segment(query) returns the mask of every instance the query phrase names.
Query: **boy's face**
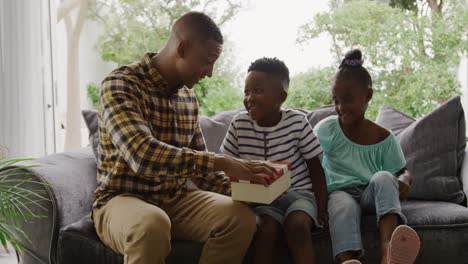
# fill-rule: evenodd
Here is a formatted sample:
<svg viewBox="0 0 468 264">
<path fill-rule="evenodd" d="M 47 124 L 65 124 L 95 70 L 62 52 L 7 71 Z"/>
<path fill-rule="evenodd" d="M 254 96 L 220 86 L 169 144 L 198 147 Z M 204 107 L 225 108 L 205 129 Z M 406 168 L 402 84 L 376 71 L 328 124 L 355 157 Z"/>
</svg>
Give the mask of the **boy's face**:
<svg viewBox="0 0 468 264">
<path fill-rule="evenodd" d="M 268 126 L 273 126 L 278 120 L 278 115 L 282 104 L 286 98 L 286 93 L 283 88 L 283 84 L 280 79 L 267 73 L 256 71 L 249 72 L 245 81 L 244 98 L 244 106 L 249 113 L 252 119 L 256 121 L 259 125 Z"/>
</svg>

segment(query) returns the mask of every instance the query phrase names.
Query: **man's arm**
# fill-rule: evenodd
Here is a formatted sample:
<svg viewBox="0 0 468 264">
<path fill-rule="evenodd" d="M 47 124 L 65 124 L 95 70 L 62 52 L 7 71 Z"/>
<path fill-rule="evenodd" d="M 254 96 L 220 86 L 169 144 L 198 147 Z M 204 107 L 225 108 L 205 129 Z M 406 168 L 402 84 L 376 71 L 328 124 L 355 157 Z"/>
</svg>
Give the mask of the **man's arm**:
<svg viewBox="0 0 468 264">
<path fill-rule="evenodd" d="M 200 173 L 212 172 L 214 167 L 215 155 L 211 153 L 197 151 L 187 148 L 178 148 L 158 140 L 152 136 L 152 132 L 147 122 L 143 117 L 143 112 L 140 108 L 140 103 L 137 89 L 133 89 L 126 81 L 118 79 L 111 79 L 104 82 L 101 100 L 101 112 L 102 124 L 106 129 L 114 146 L 115 146 L 134 172 L 140 175 L 166 177 L 176 176 L 179 177 L 189 177 L 194 173 Z"/>
<path fill-rule="evenodd" d="M 225 174 L 224 172 L 220 171 L 216 171 L 212 173 L 208 173 L 204 174 L 199 177 L 194 177 L 190 180 L 199 188 L 203 190 L 210 191 L 227 195 L 230 195 L 230 191 L 231 191 L 229 178 Z M 201 130 L 199 122 L 195 129 L 194 135 L 191 143 L 189 148 L 199 151 L 206 151 L 206 143 Z"/>
</svg>

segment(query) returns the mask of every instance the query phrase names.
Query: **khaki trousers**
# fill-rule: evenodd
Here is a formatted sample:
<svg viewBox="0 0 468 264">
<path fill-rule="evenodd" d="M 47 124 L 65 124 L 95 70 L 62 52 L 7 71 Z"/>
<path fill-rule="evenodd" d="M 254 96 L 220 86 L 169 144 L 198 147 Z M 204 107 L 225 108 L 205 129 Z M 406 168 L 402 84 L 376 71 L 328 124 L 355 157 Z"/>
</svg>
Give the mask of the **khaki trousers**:
<svg viewBox="0 0 468 264">
<path fill-rule="evenodd" d="M 232 201 L 231 197 L 205 191 L 195 190 L 186 194 L 178 196 L 158 207 L 136 197 L 128 195 L 120 195 L 113 198 L 105 205 L 93 211 L 93 217 L 97 233 L 104 244 L 123 255 L 125 264 L 147 264 L 164 263 L 171 250 L 171 239 L 189 240 L 205 242 L 199 263 L 208 263 L 237 264 L 241 263 L 256 229 L 256 222 L 254 213 L 248 207 L 241 203 Z"/>
</svg>

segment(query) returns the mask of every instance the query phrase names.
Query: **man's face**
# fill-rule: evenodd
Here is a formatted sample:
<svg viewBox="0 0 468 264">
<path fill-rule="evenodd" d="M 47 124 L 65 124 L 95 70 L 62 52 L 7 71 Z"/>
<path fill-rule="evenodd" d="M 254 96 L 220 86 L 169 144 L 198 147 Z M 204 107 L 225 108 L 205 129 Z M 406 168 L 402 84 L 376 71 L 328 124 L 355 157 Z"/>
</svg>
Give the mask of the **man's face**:
<svg viewBox="0 0 468 264">
<path fill-rule="evenodd" d="M 276 120 L 282 104 L 285 98 L 285 93 L 283 90 L 282 84 L 280 80 L 266 73 L 257 71 L 252 71 L 248 73 L 245 83 L 244 94 L 244 106 L 249 113 L 252 119 L 256 121 L 259 125 L 272 123 L 269 121 Z"/>
<path fill-rule="evenodd" d="M 214 40 L 193 40 L 185 42 L 184 53 L 178 65 L 178 71 L 179 77 L 185 86 L 191 89 L 194 85 L 207 76 L 211 78 L 214 65 L 221 53 L 222 49 L 222 45 Z"/>
</svg>

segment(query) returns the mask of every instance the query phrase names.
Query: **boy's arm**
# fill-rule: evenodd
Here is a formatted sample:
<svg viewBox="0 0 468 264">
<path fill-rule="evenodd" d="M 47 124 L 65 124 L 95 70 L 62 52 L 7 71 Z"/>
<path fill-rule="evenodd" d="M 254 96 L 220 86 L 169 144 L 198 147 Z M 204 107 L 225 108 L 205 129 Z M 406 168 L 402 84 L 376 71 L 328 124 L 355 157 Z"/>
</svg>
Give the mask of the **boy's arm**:
<svg viewBox="0 0 468 264">
<path fill-rule="evenodd" d="M 317 156 L 313 158 L 306 161 L 313 186 L 313 190 L 316 198 L 318 207 L 319 215 L 323 214 L 327 215 L 328 205 L 328 194 L 325 177 L 322 166 L 318 157 Z"/>
</svg>

